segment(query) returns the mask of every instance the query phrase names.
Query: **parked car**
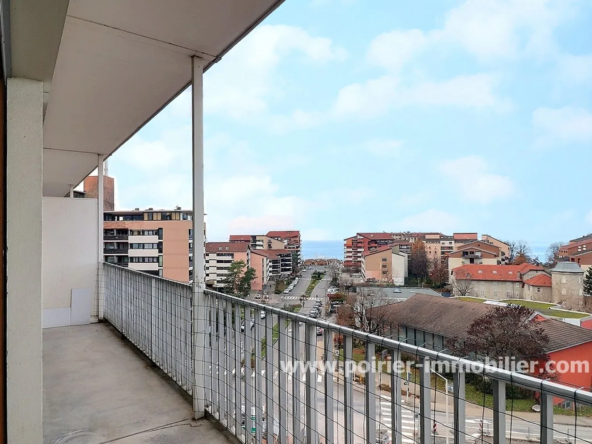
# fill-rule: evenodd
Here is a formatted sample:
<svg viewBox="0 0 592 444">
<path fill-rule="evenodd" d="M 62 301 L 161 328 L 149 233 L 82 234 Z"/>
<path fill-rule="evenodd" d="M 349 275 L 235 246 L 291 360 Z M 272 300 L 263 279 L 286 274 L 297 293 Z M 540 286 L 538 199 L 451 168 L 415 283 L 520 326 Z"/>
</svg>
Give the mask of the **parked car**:
<svg viewBox="0 0 592 444">
<path fill-rule="evenodd" d="M 287 294 L 291 291 L 289 289 L 285 289 L 287 290 L 283 290 L 285 291 L 282 293 Z"/>
<path fill-rule="evenodd" d="M 261 310 L 260 314 L 260 318 L 263 319 L 267 318 L 266 317 L 266 312 L 263 310 Z"/>
<path fill-rule="evenodd" d="M 317 327 L 316 331 L 316 335 L 318 336 L 322 336 L 324 331 L 322 328 L 318 327 Z"/>
<path fill-rule="evenodd" d="M 255 299 L 259 300 L 260 298 L 261 300 L 261 294 L 259 293 L 257 293 L 254 298 Z"/>
</svg>

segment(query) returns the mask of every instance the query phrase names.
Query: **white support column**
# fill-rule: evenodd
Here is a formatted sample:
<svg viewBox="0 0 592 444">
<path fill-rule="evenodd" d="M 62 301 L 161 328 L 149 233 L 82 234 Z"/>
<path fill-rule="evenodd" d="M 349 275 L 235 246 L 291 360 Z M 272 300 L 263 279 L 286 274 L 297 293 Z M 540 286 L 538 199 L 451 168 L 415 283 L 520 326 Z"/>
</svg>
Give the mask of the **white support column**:
<svg viewBox="0 0 592 444">
<path fill-rule="evenodd" d="M 70 185 L 69 197 L 72 198 L 74 197 L 74 186 L 72 185 Z"/>
<path fill-rule="evenodd" d="M 97 202 L 98 242 L 98 255 L 97 259 L 98 267 L 98 286 L 97 284 L 98 318 L 100 322 L 104 317 L 104 284 L 103 279 L 104 243 L 104 214 L 104 155 L 97 155 L 98 180 L 97 181 Z"/>
<path fill-rule="evenodd" d="M 7 308 L 6 317 L 7 323 L 7 417 L 8 443 L 35 443 L 43 441 L 42 422 L 42 393 L 43 389 L 42 366 L 42 230 L 43 106 L 43 82 L 12 78 L 7 82 Z"/>
<path fill-rule="evenodd" d="M 205 255 L 204 212 L 203 149 L 203 76 L 204 60 L 197 57 L 192 57 L 192 114 L 193 162 L 193 256 L 194 260 L 193 271 L 193 319 L 192 326 L 193 348 L 193 366 L 194 378 L 192 390 L 194 419 L 199 419 L 205 415 L 205 379 L 204 358 L 206 342 L 205 321 Z"/>
</svg>

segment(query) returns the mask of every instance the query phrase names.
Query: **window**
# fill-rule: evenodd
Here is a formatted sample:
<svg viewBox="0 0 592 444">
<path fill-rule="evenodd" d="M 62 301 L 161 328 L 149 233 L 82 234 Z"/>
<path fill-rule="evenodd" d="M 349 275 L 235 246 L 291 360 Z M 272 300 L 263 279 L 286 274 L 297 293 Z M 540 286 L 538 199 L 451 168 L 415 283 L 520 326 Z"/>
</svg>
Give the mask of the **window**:
<svg viewBox="0 0 592 444">
<path fill-rule="evenodd" d="M 381 258 L 382 262 L 386 262 L 387 260 L 387 258 L 382 258 L 382 260 Z"/>
<path fill-rule="evenodd" d="M 159 267 L 163 267 L 163 256 L 161 255 L 158 256 L 158 261 Z"/>
<path fill-rule="evenodd" d="M 159 228 L 158 231 L 158 239 L 161 240 L 163 239 L 163 228 Z"/>
<path fill-rule="evenodd" d="M 563 288 L 562 291 L 562 295 L 566 295 L 567 292 L 565 288 Z"/>
<path fill-rule="evenodd" d="M 541 290 L 540 287 L 537 287 L 537 293 L 540 293 Z"/>
<path fill-rule="evenodd" d="M 562 281 L 560 282 L 565 284 L 566 282 L 566 277 L 564 276 L 562 276 L 561 280 Z"/>
</svg>

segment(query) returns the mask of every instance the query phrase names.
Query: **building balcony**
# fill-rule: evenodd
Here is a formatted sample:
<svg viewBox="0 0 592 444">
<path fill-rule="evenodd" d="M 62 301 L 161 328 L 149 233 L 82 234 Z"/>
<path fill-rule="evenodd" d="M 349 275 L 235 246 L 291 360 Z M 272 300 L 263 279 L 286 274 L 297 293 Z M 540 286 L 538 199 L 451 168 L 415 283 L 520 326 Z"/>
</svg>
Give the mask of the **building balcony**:
<svg viewBox="0 0 592 444">
<path fill-rule="evenodd" d="M 106 241 L 127 241 L 129 237 L 128 235 L 104 235 L 103 238 Z"/>
<path fill-rule="evenodd" d="M 113 248 L 115 249 L 104 248 L 103 250 L 105 255 L 127 255 L 129 252 L 129 248 Z"/>
<path fill-rule="evenodd" d="M 576 399 L 579 406 L 592 406 L 592 393 L 502 370 L 394 340 L 390 329 L 381 337 L 209 290 L 194 296 L 191 286 L 104 264 L 104 323 L 51 329 L 44 331 L 44 442 L 201 443 L 215 444 L 229 442 L 268 443 L 418 443 L 525 442 L 589 442 L 592 438 L 592 420 L 553 414 L 553 404 Z M 347 370 L 354 365 L 354 349 L 368 361 L 376 359 L 389 363 L 398 361 L 402 351 L 424 366 L 416 368 L 416 382 L 407 382 L 405 373 L 391 372 L 372 366 L 363 375 Z M 486 374 L 493 385 L 493 408 L 478 406 L 465 397 L 465 375 L 460 364 Z M 513 411 L 505 395 L 512 385 L 540 393 L 542 413 Z M 450 376 L 437 375 L 428 364 L 432 360 L 450 364 Z M 191 420 L 200 410 L 209 419 Z M 434 383 L 442 378 L 447 378 L 444 386 Z M 308 365 L 290 367 L 290 363 Z"/>
</svg>

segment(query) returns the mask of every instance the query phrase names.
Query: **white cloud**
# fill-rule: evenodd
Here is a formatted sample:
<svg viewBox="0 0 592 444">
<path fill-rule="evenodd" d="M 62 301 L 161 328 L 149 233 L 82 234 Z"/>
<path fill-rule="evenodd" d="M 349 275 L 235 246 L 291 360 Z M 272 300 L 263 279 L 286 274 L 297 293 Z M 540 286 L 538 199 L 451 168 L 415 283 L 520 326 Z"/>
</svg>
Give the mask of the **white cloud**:
<svg viewBox="0 0 592 444">
<path fill-rule="evenodd" d="M 391 32 L 382 34 L 377 37 L 372 41 L 368 50 L 367 57 L 370 62 L 394 71 L 399 71 L 403 65 L 426 47 L 428 43 L 428 39 L 421 30 L 414 29 L 412 30 L 395 30 Z"/>
<path fill-rule="evenodd" d="M 483 0 L 477 1 L 467 0 L 466 2 L 448 12 L 442 32 L 438 37 L 442 40 L 459 44 L 482 61 L 490 61 L 498 59 L 511 58 L 526 54 L 538 57 L 545 57 L 553 54 L 556 50 L 553 34 L 554 29 L 572 14 L 572 1 L 568 0 Z"/>
<path fill-rule="evenodd" d="M 476 156 L 469 156 L 453 160 L 442 162 L 439 167 L 439 172 L 448 178 L 462 198 L 468 201 L 483 204 L 488 204 L 497 200 L 501 200 L 506 199 L 512 196 L 514 192 L 514 184 L 510 177 L 490 172 L 487 163 L 483 158 Z"/>
<path fill-rule="evenodd" d="M 458 76 L 443 82 L 423 82 L 407 87 L 400 85 L 398 79 L 392 76 L 385 76 L 362 83 L 352 84 L 340 90 L 334 107 L 334 113 L 338 116 L 353 115 L 360 118 L 368 118 L 384 114 L 392 109 L 407 106 L 421 105 L 438 106 L 450 106 L 462 108 L 475 108 L 479 109 L 490 108 L 499 111 L 507 111 L 510 107 L 510 100 L 496 97 L 494 90 L 498 82 L 498 77 L 488 74 L 476 74 L 474 75 Z"/>
<path fill-rule="evenodd" d="M 367 141 L 364 145 L 365 149 L 370 153 L 380 157 L 398 157 L 401 153 L 401 149 L 403 145 L 403 141 L 393 140 L 386 140 L 375 139 Z"/>
<path fill-rule="evenodd" d="M 458 229 L 460 222 L 458 217 L 450 213 L 435 209 L 429 209 L 421 213 L 406 217 L 398 222 L 395 223 L 395 229 L 414 231 L 420 231 L 449 232 L 453 232 Z"/>
<path fill-rule="evenodd" d="M 282 96 L 281 80 L 277 75 L 277 69 L 283 57 L 292 56 L 301 56 L 306 60 L 319 63 L 335 60 L 343 60 L 348 56 L 344 50 L 335 46 L 329 38 L 314 37 L 301 28 L 283 25 L 264 25 L 258 27 L 251 33 L 218 64 L 211 69 L 211 75 L 206 74 L 204 81 L 204 107 L 206 112 L 222 114 L 240 120 L 251 120 L 256 117 L 269 112 L 269 102 Z"/>
<path fill-rule="evenodd" d="M 555 143 L 564 142 L 584 143 L 588 142 L 592 142 L 592 113 L 584 108 L 567 106 L 562 108 L 539 108 L 534 111 L 532 116 L 533 124 L 539 135 L 536 143 L 540 146 L 551 145 Z"/>
<path fill-rule="evenodd" d="M 579 85 L 589 86 L 592 81 L 592 54 L 578 56 L 569 54 L 564 54 L 559 57 L 558 62 L 559 71 L 561 75 L 567 82 Z"/>
</svg>

